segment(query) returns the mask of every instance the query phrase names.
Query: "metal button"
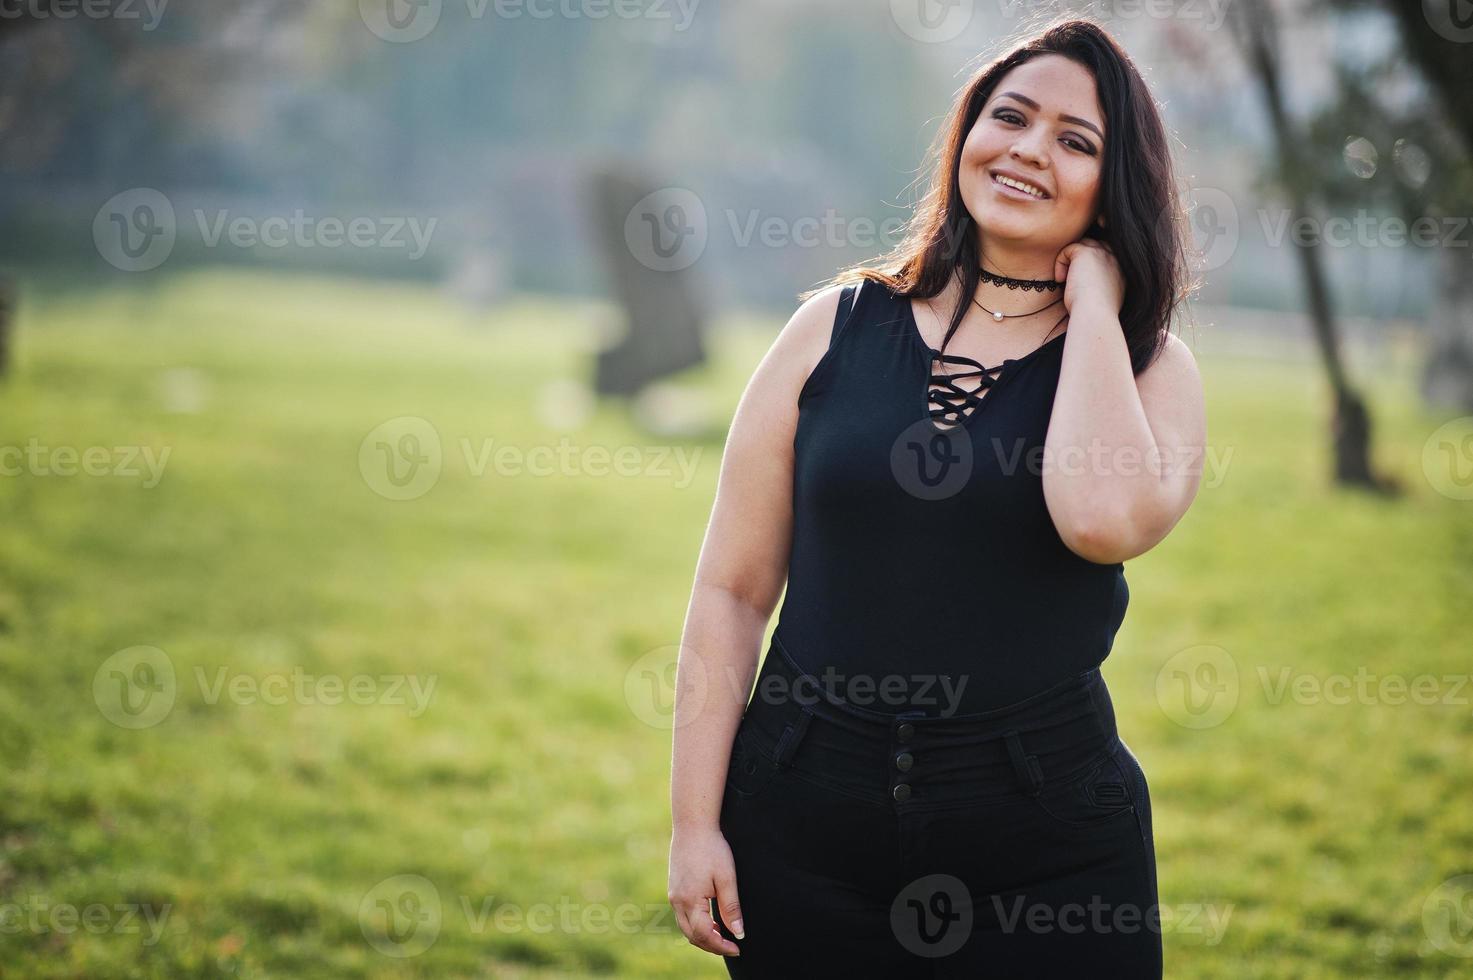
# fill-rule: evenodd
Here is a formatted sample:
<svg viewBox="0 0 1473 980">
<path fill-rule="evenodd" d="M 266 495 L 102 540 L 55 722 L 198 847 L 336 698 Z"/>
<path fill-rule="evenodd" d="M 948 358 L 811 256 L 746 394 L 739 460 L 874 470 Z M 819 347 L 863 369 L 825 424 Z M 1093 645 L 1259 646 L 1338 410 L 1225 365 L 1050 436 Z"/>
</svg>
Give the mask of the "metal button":
<svg viewBox="0 0 1473 980">
<path fill-rule="evenodd" d="M 901 752 L 895 759 L 895 764 L 897 769 L 903 772 L 907 772 L 911 770 L 914 760 L 913 755 L 908 752 Z"/>
<path fill-rule="evenodd" d="M 898 740 L 903 742 L 911 740 L 915 734 L 915 729 L 913 724 L 906 722 L 900 724 L 897 729 L 896 734 Z"/>
<path fill-rule="evenodd" d="M 892 789 L 892 796 L 895 801 L 900 802 L 904 802 L 910 799 L 911 795 L 911 785 L 904 783 L 899 783 Z"/>
</svg>

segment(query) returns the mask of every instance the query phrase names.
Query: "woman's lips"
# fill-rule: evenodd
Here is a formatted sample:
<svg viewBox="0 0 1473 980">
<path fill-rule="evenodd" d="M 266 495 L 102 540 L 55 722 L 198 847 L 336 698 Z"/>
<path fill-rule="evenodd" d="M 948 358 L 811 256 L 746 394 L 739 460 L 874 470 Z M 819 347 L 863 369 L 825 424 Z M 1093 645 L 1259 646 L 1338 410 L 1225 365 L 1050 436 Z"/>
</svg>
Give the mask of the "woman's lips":
<svg viewBox="0 0 1473 980">
<path fill-rule="evenodd" d="M 1049 199 L 1033 195 L 1010 186 L 989 175 L 989 182 L 1004 198 L 1039 203 Z"/>
</svg>

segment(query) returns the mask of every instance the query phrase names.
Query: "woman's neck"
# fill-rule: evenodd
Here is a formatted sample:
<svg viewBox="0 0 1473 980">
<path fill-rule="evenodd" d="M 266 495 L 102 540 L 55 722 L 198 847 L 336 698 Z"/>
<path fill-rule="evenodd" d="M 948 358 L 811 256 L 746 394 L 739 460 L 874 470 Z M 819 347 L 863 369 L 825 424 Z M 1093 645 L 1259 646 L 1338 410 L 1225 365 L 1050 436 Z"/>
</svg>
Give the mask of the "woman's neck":
<svg viewBox="0 0 1473 980">
<path fill-rule="evenodd" d="M 999 249 L 994 247 L 981 250 L 980 267 L 993 275 L 1010 279 L 1028 281 L 1053 281 L 1057 253 L 1025 252 Z"/>
<path fill-rule="evenodd" d="M 983 278 L 978 283 L 973 296 L 975 313 L 993 319 L 996 313 L 1005 314 L 1004 323 L 1013 326 L 1022 326 L 1036 322 L 1035 316 L 1019 316 L 1038 312 L 1038 318 L 1051 315 L 1056 318 L 1062 313 L 1056 300 L 1063 296 L 1062 285 L 1042 288 L 1027 288 L 1020 284 L 1001 283 Z M 1044 283 L 1052 280 L 1052 267 L 1042 267 L 1036 259 L 1030 264 L 995 265 L 990 256 L 981 262 L 981 267 L 993 275 L 1018 281 Z"/>
</svg>

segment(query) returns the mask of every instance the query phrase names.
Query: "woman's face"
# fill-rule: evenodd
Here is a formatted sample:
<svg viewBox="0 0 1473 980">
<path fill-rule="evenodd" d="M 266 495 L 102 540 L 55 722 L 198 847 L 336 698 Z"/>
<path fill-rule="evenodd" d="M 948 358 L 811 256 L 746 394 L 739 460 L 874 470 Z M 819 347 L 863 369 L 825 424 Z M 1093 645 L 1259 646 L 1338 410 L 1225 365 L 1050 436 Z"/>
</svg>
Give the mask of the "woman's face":
<svg viewBox="0 0 1473 980">
<path fill-rule="evenodd" d="M 1010 70 L 997 84 L 965 140 L 960 163 L 959 182 L 963 203 L 978 225 L 983 247 L 995 241 L 1056 251 L 1081 238 L 1097 217 L 1105 132 L 1104 115 L 1098 103 L 1095 79 L 1087 69 L 1062 55 L 1040 55 Z M 996 182 L 999 172 L 1035 186 L 1042 197 L 1020 192 Z"/>
</svg>

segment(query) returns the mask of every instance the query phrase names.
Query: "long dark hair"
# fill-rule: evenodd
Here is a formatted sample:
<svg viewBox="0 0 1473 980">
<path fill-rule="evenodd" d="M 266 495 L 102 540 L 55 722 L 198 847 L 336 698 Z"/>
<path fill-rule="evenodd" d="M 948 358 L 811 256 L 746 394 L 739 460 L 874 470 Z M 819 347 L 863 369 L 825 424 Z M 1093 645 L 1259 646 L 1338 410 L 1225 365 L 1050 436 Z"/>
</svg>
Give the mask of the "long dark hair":
<svg viewBox="0 0 1473 980">
<path fill-rule="evenodd" d="M 1131 59 L 1102 27 L 1087 19 L 1071 18 L 1037 31 L 999 58 L 979 69 L 960 91 L 930 153 L 935 159 L 929 186 L 899 246 L 873 264 L 862 263 L 842 271 L 829 282 L 800 296 L 803 300 L 826 287 L 866 279 L 881 283 L 898 295 L 926 299 L 941 294 L 952 277 L 959 278 L 962 298 L 952 315 L 941 349 L 960 325 L 980 280 L 975 222 L 963 203 L 959 180 L 960 160 L 966 138 L 999 81 L 1013 68 L 1043 54 L 1059 54 L 1074 60 L 1093 74 L 1109 137 L 1104 141 L 1100 194 L 1103 227 L 1094 224 L 1084 235 L 1110 245 L 1124 278 L 1125 292 L 1119 317 L 1136 375 L 1146 368 L 1165 346 L 1172 312 L 1197 284 L 1187 282 L 1186 224 L 1173 170 L 1166 130 L 1151 94 Z"/>
</svg>

